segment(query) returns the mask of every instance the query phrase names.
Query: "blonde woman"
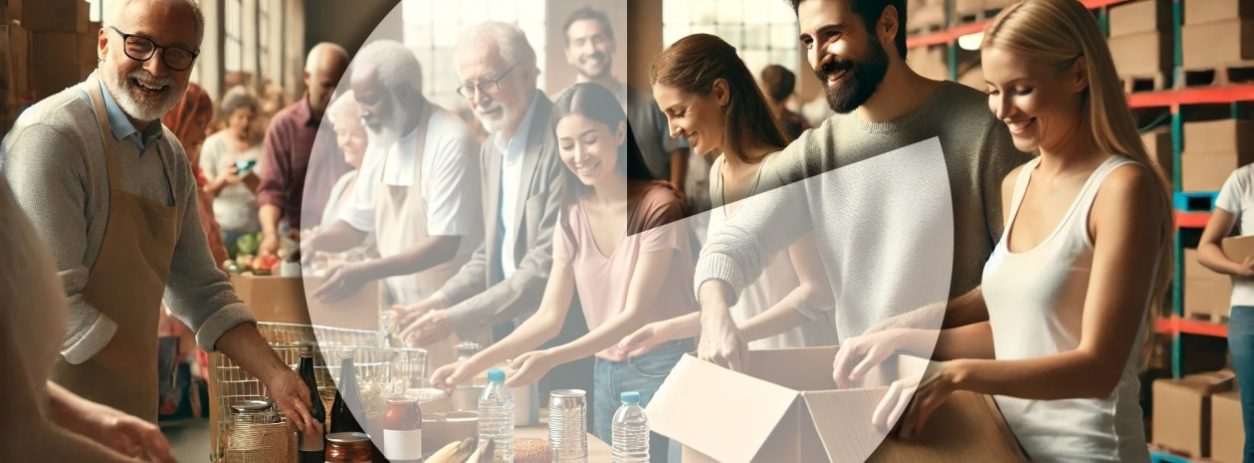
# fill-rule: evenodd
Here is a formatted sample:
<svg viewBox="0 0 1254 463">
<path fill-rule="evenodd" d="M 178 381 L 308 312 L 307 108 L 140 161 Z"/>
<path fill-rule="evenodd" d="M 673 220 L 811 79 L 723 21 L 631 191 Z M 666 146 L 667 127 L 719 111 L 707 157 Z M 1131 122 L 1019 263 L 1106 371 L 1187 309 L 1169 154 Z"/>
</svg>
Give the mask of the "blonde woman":
<svg viewBox="0 0 1254 463">
<path fill-rule="evenodd" d="M 836 380 L 843 383 L 857 378 L 889 352 L 903 352 L 938 359 L 917 384 L 900 388 L 900 397 L 913 397 L 912 406 L 890 397 L 875 414 L 877 424 L 886 427 L 904 412 L 903 434 L 917 434 L 931 413 L 956 389 L 995 395 L 1003 415 L 1033 462 L 1148 462 L 1149 458 L 1139 403 L 1139 349 L 1148 324 L 1151 302 L 1162 297 L 1171 271 L 1172 218 L 1165 179 L 1145 153 L 1101 30 L 1085 6 L 1075 0 L 1027 0 L 1004 10 L 987 29 L 981 51 L 991 110 L 1008 125 L 1017 149 L 1038 154 L 1035 159 L 1008 174 L 1002 186 L 1005 232 L 985 267 L 981 288 L 964 300 L 987 309 L 988 321 L 930 333 L 895 329 L 859 337 L 843 345 L 836 362 Z"/>
</svg>

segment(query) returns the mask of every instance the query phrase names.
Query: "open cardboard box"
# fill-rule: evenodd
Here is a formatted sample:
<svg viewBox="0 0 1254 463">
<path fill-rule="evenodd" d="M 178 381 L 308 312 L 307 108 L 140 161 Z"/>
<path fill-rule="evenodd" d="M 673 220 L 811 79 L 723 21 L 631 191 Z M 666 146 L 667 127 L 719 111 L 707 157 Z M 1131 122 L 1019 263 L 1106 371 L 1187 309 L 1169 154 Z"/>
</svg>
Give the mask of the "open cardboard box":
<svg viewBox="0 0 1254 463">
<path fill-rule="evenodd" d="M 930 419 L 922 435 L 909 439 L 886 437 L 871 424 L 871 415 L 888 388 L 885 373 L 869 375 L 863 382 L 882 386 L 837 390 L 831 376 L 836 347 L 750 351 L 748 374 L 735 372 L 687 355 L 677 365 L 647 408 L 652 430 L 683 444 L 684 463 L 720 463 L 903 462 L 1024 462 L 1028 461 L 990 397 L 964 392 L 955 393 Z M 888 374 L 922 374 L 927 361 L 906 357 L 900 362 L 888 362 L 881 370 L 891 370 Z"/>
<path fill-rule="evenodd" d="M 296 277 L 247 275 L 231 275 L 230 279 L 238 295 L 249 307 L 258 321 L 310 324 L 338 328 L 369 330 L 378 330 L 381 295 L 381 286 L 379 282 L 368 283 L 353 296 L 333 303 L 307 299 L 307 291 L 311 293 L 326 279 L 322 277 Z"/>
</svg>

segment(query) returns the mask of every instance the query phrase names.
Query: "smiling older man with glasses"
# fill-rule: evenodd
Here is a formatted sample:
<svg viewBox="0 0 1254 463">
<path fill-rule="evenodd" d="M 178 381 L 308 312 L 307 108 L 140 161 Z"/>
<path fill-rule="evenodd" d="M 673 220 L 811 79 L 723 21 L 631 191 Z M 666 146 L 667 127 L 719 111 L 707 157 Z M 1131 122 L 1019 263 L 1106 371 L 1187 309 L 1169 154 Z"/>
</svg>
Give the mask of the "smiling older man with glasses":
<svg viewBox="0 0 1254 463">
<path fill-rule="evenodd" d="M 464 266 L 432 296 L 407 308 L 401 319 L 410 340 L 419 346 L 437 343 L 454 333 L 463 338 L 489 328 L 498 341 L 538 309 L 552 262 L 552 239 L 563 189 L 561 173 L 562 167 L 550 115 L 553 103 L 536 87 L 538 74 L 535 53 L 519 27 L 491 21 L 471 28 L 463 35 L 456 49 L 457 71 L 463 83 L 458 90 L 490 135 L 480 152 L 484 208 L 485 239 Z M 570 310 L 571 318 L 564 326 L 585 326 L 581 310 Z M 578 377 L 591 378 L 591 364 L 567 365 L 568 369 L 587 369 Z M 555 343 L 573 339 L 579 333 L 564 333 Z"/>
<path fill-rule="evenodd" d="M 239 299 L 210 254 L 196 208 L 196 182 L 178 140 L 158 120 L 184 96 L 203 35 L 204 19 L 194 0 L 112 0 L 98 40 L 99 69 L 82 84 L 52 96 L 27 110 L 0 146 L 0 166 L 20 206 L 53 256 L 69 306 L 68 331 L 51 379 L 76 394 L 154 423 L 157 417 L 157 322 L 162 298 L 177 317 L 197 332 L 198 345 L 209 351 L 219 350 L 262 381 L 269 395 L 301 431 L 319 429 L 308 413 L 309 394 L 300 378 L 274 354 L 256 330 L 252 313 Z"/>
</svg>

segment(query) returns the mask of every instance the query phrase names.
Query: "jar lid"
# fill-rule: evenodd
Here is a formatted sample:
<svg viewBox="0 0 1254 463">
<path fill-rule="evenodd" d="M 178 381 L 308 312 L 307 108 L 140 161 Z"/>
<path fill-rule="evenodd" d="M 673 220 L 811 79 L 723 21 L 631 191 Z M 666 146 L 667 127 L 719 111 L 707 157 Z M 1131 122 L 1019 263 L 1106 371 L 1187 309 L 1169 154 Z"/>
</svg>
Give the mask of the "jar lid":
<svg viewBox="0 0 1254 463">
<path fill-rule="evenodd" d="M 399 404 L 410 403 L 417 403 L 419 399 L 416 397 L 408 395 L 394 395 L 386 398 L 387 403 L 391 404 L 395 403 Z"/>
<path fill-rule="evenodd" d="M 334 443 L 349 444 L 369 441 L 369 436 L 363 433 L 355 432 L 345 432 L 341 433 L 332 433 L 327 435 L 327 441 Z"/>
<path fill-rule="evenodd" d="M 234 413 L 241 414 L 247 414 L 262 413 L 270 410 L 273 405 L 273 403 L 268 400 L 245 400 L 232 403 L 230 407 Z"/>
<path fill-rule="evenodd" d="M 298 347 L 298 355 L 301 357 L 313 357 L 314 348 L 312 343 L 301 343 Z"/>
</svg>

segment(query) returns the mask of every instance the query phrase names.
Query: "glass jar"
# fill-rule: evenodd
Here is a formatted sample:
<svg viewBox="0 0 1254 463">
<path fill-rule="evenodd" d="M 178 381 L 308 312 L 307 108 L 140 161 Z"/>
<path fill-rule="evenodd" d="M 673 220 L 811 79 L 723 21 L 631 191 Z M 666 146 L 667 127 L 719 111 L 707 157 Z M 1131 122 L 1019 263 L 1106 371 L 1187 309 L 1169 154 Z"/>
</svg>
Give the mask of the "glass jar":
<svg viewBox="0 0 1254 463">
<path fill-rule="evenodd" d="M 417 398 L 408 396 L 395 396 L 387 399 L 387 410 L 384 420 L 384 455 L 393 463 L 421 463 L 423 454 L 422 439 L 422 413 L 419 407 Z"/>
<path fill-rule="evenodd" d="M 372 463 L 372 447 L 368 436 L 363 433 L 335 433 L 327 435 L 326 463 Z"/>
</svg>

